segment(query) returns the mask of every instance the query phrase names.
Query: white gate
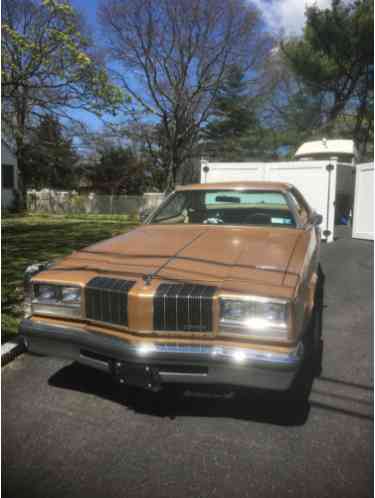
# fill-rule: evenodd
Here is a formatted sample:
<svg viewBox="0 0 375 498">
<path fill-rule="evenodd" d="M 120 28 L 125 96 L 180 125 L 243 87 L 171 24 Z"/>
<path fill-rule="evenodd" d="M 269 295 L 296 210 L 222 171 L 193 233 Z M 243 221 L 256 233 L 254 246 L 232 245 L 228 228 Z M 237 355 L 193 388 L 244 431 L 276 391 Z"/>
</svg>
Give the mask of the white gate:
<svg viewBox="0 0 375 498">
<path fill-rule="evenodd" d="M 291 183 L 299 189 L 313 209 L 323 216 L 322 229 L 322 236 L 328 242 L 332 242 L 334 238 L 335 222 L 335 208 L 338 194 L 346 194 L 353 198 L 353 174 L 354 169 L 351 164 L 338 163 L 337 160 L 301 161 L 296 161 L 265 163 L 261 162 L 223 163 L 218 162 L 214 163 L 202 161 L 201 178 L 201 183 L 213 183 L 227 181 L 277 181 Z"/>
<path fill-rule="evenodd" d="M 323 216 L 323 220 L 321 226 L 323 239 L 324 237 L 328 243 L 334 241 L 335 203 L 335 198 L 337 175 L 337 162 L 321 161 L 292 161 L 290 162 L 280 162 L 270 163 L 267 167 L 268 171 L 267 180 L 272 181 L 278 181 L 293 184 L 303 194 L 310 206 Z"/>
<path fill-rule="evenodd" d="M 201 166 L 201 183 L 213 183 L 227 181 L 242 181 L 245 179 L 248 181 L 261 181 L 265 179 L 264 163 L 253 163 L 235 162 L 231 163 L 227 162 L 214 162 L 202 161 Z"/>
<path fill-rule="evenodd" d="M 374 163 L 357 164 L 356 173 L 355 194 L 354 201 L 353 226 L 352 237 L 361 239 L 372 240 L 374 239 Z"/>
</svg>

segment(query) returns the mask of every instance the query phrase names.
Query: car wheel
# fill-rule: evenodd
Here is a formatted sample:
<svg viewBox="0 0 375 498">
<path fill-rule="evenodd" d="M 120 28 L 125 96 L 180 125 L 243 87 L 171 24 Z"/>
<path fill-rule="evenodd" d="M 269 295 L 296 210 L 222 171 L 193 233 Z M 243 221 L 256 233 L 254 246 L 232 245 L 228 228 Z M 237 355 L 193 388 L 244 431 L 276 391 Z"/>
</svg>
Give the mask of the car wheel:
<svg viewBox="0 0 375 498">
<path fill-rule="evenodd" d="M 314 377 L 313 346 L 313 336 L 310 331 L 306 335 L 303 342 L 304 346 L 304 359 L 299 371 L 287 393 L 287 400 L 294 402 L 299 402 L 303 403 L 308 401 Z"/>
<path fill-rule="evenodd" d="M 323 342 L 322 337 L 322 322 L 323 308 L 324 286 L 324 275 L 320 265 L 318 266 L 318 279 L 315 297 L 314 307 L 309 326 L 309 329 L 305 335 L 303 342 L 305 353 L 303 363 L 299 372 L 288 392 L 289 399 L 296 401 L 307 401 L 310 394 L 313 381 L 315 377 L 320 377 L 322 370 Z"/>
<path fill-rule="evenodd" d="M 312 348 L 314 376 L 318 377 L 321 375 L 322 371 L 323 343 L 322 335 L 323 319 L 324 291 L 324 278 L 325 278 L 320 265 L 319 264 L 318 273 L 318 280 L 315 298 L 314 310 L 312 320 L 313 320 L 312 327 L 313 343 Z"/>
</svg>

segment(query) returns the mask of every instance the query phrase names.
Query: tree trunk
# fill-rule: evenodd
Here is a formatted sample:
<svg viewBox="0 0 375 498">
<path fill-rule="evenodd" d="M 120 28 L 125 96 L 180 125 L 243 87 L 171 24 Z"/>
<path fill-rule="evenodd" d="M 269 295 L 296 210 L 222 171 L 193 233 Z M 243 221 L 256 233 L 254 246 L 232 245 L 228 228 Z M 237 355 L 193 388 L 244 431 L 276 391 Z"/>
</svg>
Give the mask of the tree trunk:
<svg viewBox="0 0 375 498">
<path fill-rule="evenodd" d="M 114 195 L 112 190 L 111 192 L 110 197 L 110 213 L 112 216 L 113 212 L 113 199 Z"/>
<path fill-rule="evenodd" d="M 168 165 L 168 171 L 166 183 L 166 190 L 165 188 L 166 193 L 169 193 L 174 190 L 175 184 L 175 179 L 173 162 L 171 160 Z"/>
</svg>

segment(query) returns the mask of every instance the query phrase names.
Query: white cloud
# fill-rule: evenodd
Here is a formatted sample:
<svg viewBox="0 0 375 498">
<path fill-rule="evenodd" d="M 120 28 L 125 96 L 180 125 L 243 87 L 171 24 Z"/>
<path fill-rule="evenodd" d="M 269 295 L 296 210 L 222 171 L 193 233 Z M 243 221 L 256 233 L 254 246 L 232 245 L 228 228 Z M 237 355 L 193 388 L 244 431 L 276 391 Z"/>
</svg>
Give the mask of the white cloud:
<svg viewBox="0 0 375 498">
<path fill-rule="evenodd" d="M 305 7 L 316 4 L 320 8 L 329 8 L 331 5 L 331 0 L 274 0 L 271 2 L 268 0 L 249 0 L 259 8 L 266 22 L 273 31 L 278 32 L 283 29 L 286 35 L 297 35 L 301 34 L 305 21 Z"/>
</svg>

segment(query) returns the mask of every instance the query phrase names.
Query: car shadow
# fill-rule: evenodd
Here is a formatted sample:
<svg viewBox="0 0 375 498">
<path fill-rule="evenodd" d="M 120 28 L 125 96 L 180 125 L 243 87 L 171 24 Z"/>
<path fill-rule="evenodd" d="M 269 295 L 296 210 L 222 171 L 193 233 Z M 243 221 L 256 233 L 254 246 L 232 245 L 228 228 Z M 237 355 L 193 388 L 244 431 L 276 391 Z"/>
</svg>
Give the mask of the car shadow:
<svg viewBox="0 0 375 498">
<path fill-rule="evenodd" d="M 88 393 L 124 406 L 137 413 L 147 414 L 151 416 L 164 417 L 174 419 L 181 416 L 200 417 L 231 418 L 284 426 L 299 426 L 304 424 L 308 417 L 310 406 L 308 402 L 286 401 L 281 394 L 245 389 L 224 389 L 216 386 L 169 385 L 158 392 L 154 392 L 132 387 L 120 385 L 108 374 L 77 363 L 73 363 L 64 367 L 49 378 L 49 385 L 54 387 Z"/>
</svg>

